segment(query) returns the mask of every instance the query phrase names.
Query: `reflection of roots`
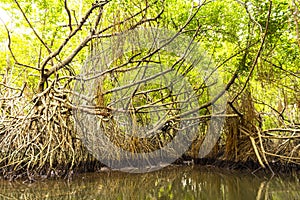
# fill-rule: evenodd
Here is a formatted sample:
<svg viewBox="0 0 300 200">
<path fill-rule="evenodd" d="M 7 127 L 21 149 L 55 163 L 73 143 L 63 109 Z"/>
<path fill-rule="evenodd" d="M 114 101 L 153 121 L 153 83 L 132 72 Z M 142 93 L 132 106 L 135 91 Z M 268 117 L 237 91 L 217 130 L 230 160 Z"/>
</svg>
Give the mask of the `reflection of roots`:
<svg viewBox="0 0 300 200">
<path fill-rule="evenodd" d="M 162 148 L 172 141 L 173 139 L 176 135 L 177 124 L 169 125 L 171 126 L 164 130 L 159 130 L 154 134 L 150 137 L 140 137 L 129 135 L 128 135 L 120 130 L 116 124 L 111 118 L 108 122 L 106 122 L 102 121 L 102 128 L 104 129 L 104 133 L 114 145 L 121 148 L 126 151 L 128 151 L 134 153 L 146 153 L 161 149 Z"/>
</svg>

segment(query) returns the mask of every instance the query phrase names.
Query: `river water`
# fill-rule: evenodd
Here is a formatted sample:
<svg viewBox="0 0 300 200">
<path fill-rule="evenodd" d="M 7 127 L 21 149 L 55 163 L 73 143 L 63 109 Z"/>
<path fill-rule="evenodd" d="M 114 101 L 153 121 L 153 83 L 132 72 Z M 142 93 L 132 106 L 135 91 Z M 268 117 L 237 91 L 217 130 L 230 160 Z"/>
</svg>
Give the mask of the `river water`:
<svg viewBox="0 0 300 200">
<path fill-rule="evenodd" d="M 17 182 L 11 182 L 0 180 L 0 199 L 97 199 L 101 200 L 110 199 L 114 200 L 121 199 L 133 200 L 140 199 L 154 199 L 212 199 L 241 200 L 264 199 L 282 199 L 286 200 L 293 199 L 300 199 L 300 184 L 299 182 L 300 174 L 270 177 L 271 176 L 266 174 L 254 175 L 249 172 L 238 172 L 198 166 L 170 166 L 161 170 L 149 173 L 141 174 L 132 174 L 115 171 L 104 171 L 96 173 L 89 173 L 77 175 L 70 180 L 44 180 L 31 183 Z"/>
</svg>

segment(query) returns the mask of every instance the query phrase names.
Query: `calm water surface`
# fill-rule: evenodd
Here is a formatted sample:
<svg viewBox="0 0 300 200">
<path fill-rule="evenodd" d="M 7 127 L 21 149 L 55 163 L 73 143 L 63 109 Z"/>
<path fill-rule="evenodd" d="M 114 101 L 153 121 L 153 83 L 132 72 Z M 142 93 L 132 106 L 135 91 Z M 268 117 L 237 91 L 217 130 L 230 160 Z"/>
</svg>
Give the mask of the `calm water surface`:
<svg viewBox="0 0 300 200">
<path fill-rule="evenodd" d="M 300 184 L 298 175 L 280 177 L 276 176 L 271 179 L 266 175 L 256 176 L 250 173 L 235 172 L 217 169 L 210 169 L 197 166 L 170 166 L 159 171 L 143 174 L 131 174 L 114 171 L 110 171 L 86 174 L 81 174 L 69 181 L 65 180 L 46 180 L 29 184 L 20 182 L 9 182 L 0 180 L 0 199 L 98 199 L 102 200 L 109 199 L 126 199 L 130 200 L 141 199 L 209 199 L 243 200 L 262 199 L 300 199 Z"/>
</svg>

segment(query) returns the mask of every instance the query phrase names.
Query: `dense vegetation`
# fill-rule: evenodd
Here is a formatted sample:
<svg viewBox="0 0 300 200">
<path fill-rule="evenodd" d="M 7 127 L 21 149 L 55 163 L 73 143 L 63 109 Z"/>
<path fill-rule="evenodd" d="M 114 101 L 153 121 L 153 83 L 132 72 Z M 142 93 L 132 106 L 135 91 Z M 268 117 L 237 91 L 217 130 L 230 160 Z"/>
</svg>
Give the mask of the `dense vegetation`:
<svg viewBox="0 0 300 200">
<path fill-rule="evenodd" d="M 58 0 L 12 1 L 5 0 L 1 2 L 0 51 L 0 170 L 3 177 L 14 178 L 22 176 L 46 175 L 48 176 L 69 174 L 73 171 L 95 170 L 101 165 L 82 143 L 83 127 L 86 123 L 91 123 L 87 117 L 76 111 L 85 111 L 99 117 L 101 122 L 112 113 L 113 105 L 119 105 L 115 99 L 121 99 L 124 95 L 130 102 L 130 119 L 136 123 L 146 126 L 152 120 L 160 122 L 166 110 L 165 123 L 176 121 L 165 130 L 161 127 L 164 122 L 156 123 L 157 127 L 151 127 L 156 131 L 160 129 L 164 131 L 155 134 L 150 138 L 138 138 L 132 132 L 129 138 L 125 137 L 127 129 L 116 127 L 116 123 L 110 120 L 103 128 L 116 146 L 131 152 L 150 152 L 163 146 L 179 135 L 180 124 L 176 123 L 178 116 L 188 118 L 187 123 L 197 122 L 197 136 L 190 138 L 192 144 L 184 154 L 188 157 L 199 158 L 198 152 L 207 132 L 214 124 L 210 123 L 212 115 L 217 114 L 225 122 L 213 150 L 206 157 L 222 160 L 241 162 L 253 161 L 263 167 L 271 170 L 274 164 L 299 166 L 300 150 L 300 72 L 299 68 L 300 34 L 299 29 L 300 17 L 298 0 L 224 0 L 220 1 L 162 0 L 124 1 L 113 0 L 93 1 L 89 0 L 77 1 Z M 154 43 L 150 49 L 144 49 L 143 39 L 139 43 L 119 44 L 124 40 L 114 40 L 115 37 L 137 30 L 168 30 L 162 40 L 177 41 L 182 45 L 172 47 L 183 52 L 178 52 L 158 46 Z M 171 94 L 168 83 L 176 81 L 172 78 L 162 84 L 168 87 L 164 87 L 153 78 L 141 77 L 139 72 L 146 74 L 153 67 L 143 67 L 145 63 L 151 63 L 154 68 L 162 65 L 169 66 L 188 82 L 190 87 L 176 86 L 175 94 Z M 96 96 L 91 100 L 94 106 L 88 109 L 81 100 L 77 101 L 77 92 L 83 89 L 75 83 L 82 81 L 82 74 L 89 76 L 97 76 L 96 82 L 90 83 L 91 93 L 85 93 L 84 96 Z M 197 104 L 196 113 L 183 116 L 178 110 L 186 98 L 192 98 L 187 108 L 194 108 Z M 226 104 L 214 114 L 215 106 L 219 100 L 226 97 Z M 109 42 L 109 55 L 97 57 L 106 43 Z M 161 109 L 155 118 L 151 113 L 154 105 Z M 205 70 L 210 72 L 211 81 L 203 80 Z M 151 75 L 169 71 L 165 67 L 160 71 L 152 70 Z M 191 89 L 196 96 L 185 96 Z M 74 120 L 74 116 L 85 119 L 81 121 Z M 100 149 L 111 148 L 104 143 Z M 124 87 L 131 88 L 128 93 L 124 92 Z M 106 66 L 106 58 L 113 62 Z M 200 54 L 191 54 L 193 48 Z M 192 39 L 189 44 L 184 38 Z M 189 134 L 187 129 L 181 134 Z M 98 70 L 103 72 L 89 74 Z M 213 91 L 217 84 L 218 91 Z M 198 63 L 203 71 L 199 71 Z M 11 18 L 6 18 L 4 12 Z"/>
</svg>

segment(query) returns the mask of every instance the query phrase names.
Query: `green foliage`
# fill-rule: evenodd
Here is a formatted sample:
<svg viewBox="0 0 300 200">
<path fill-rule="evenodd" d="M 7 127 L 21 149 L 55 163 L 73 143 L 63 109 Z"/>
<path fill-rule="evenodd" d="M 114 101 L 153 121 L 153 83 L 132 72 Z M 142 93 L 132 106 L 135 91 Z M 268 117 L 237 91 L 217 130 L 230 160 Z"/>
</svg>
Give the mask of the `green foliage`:
<svg viewBox="0 0 300 200">
<path fill-rule="evenodd" d="M 187 35 L 193 36 L 198 26 L 202 27 L 195 37 L 202 47 L 212 56 L 216 63 L 221 63 L 227 58 L 241 50 L 241 52 L 225 63 L 220 70 L 225 71 L 223 75 L 226 81 L 237 67 L 242 78 L 248 74 L 259 47 L 259 43 L 264 32 L 268 14 L 269 2 L 264 0 L 238 1 L 227 0 L 223 1 L 203 1 L 203 5 L 189 0 L 155 1 L 123 1 L 115 0 L 110 2 L 103 11 L 104 17 L 101 22 L 101 27 L 107 27 L 131 17 L 132 14 L 138 12 L 145 7 L 149 8 L 127 21 L 107 31 L 111 33 L 123 30 L 144 19 L 152 18 L 162 13 L 159 18 L 147 25 L 174 30 L 179 30 L 195 13 L 195 18 L 193 18 L 185 29 Z M 297 44 L 298 40 L 292 14 L 294 12 L 291 2 L 286 0 L 275 0 L 272 6 L 267 36 L 255 75 L 255 80 L 269 82 L 280 80 L 286 84 L 291 84 L 296 81 L 283 76 L 282 70 L 296 72 L 299 62 L 299 48 Z M 57 50 L 70 32 L 68 25 L 68 14 L 64 7 L 64 1 L 60 0 L 42 1 L 31 1 L 26 0 L 18 2 L 37 33 L 52 51 Z M 20 63 L 38 68 L 42 59 L 49 55 L 49 51 L 41 43 L 34 34 L 28 23 L 24 19 L 16 3 L 9 1 L 2 1 L 3 8 L 14 20 L 8 23 L 11 39 L 11 46 L 16 58 Z M 72 1 L 67 2 L 72 18 L 71 23 L 75 25 L 79 23 L 85 13 L 95 1 L 86 0 L 79 3 Z M 80 32 L 73 37 L 60 54 L 61 59 L 67 57 L 83 38 L 87 36 L 93 23 L 95 13 L 92 13 L 91 21 L 83 26 Z M 14 62 L 6 46 L 8 41 L 6 30 L 2 24 L 0 31 L 1 51 L 0 69 L 5 70 L 8 64 L 7 59 L 14 66 Z M 84 47 L 71 64 L 75 71 L 78 72 L 90 50 Z M 25 73 L 28 80 L 33 84 L 38 81 L 39 72 L 28 68 Z M 15 66 L 13 74 L 17 76 L 24 69 L 19 66 Z M 195 77 L 190 77 L 190 82 L 197 82 L 194 73 Z"/>
<path fill-rule="evenodd" d="M 54 93 L 51 98 L 63 88 L 68 95 L 73 85 L 74 76 L 80 73 L 81 67 L 85 64 L 87 59 L 98 53 L 99 47 L 105 39 L 139 27 L 166 29 L 193 38 L 200 53 L 198 57 L 205 56 L 201 65 L 190 69 L 191 64 L 188 58 L 176 63 L 182 55 L 161 50 L 148 58 L 151 62 L 168 67 L 172 66 L 177 75 L 185 78 L 192 87 L 197 96 L 197 102 L 201 105 L 207 103 L 211 100 L 209 88 L 215 83 L 205 83 L 199 71 L 211 68 L 224 80 L 224 84 L 228 84 L 226 89 L 230 105 L 227 111 L 239 115 L 239 120 L 248 128 L 252 126 L 262 129 L 299 127 L 300 99 L 300 74 L 299 70 L 300 58 L 300 41 L 299 28 L 300 16 L 292 0 L 216 0 L 195 2 L 190 0 L 111 0 L 104 6 L 94 6 L 105 1 L 84 0 L 80 1 L 49 0 L 19 1 L 3 0 L 0 5 L 11 16 L 11 21 L 0 24 L 0 91 L 1 95 L 8 91 L 15 90 L 10 88 L 20 88 L 26 81 L 26 94 L 34 103 L 39 102 L 31 99 L 38 93 L 46 96 L 45 88 L 51 84 L 56 86 L 49 87 Z M 151 84 L 139 84 L 136 90 L 141 93 L 134 96 L 126 96 L 133 99 L 132 105 L 135 109 L 154 102 L 160 105 L 167 104 L 174 106 L 176 111 L 176 104 L 172 105 L 174 99 L 169 88 L 154 91 L 162 85 L 151 82 Z M 97 87 L 101 88 L 101 92 L 106 91 L 106 99 L 98 103 L 104 107 L 109 106 L 109 102 L 115 97 L 111 92 L 120 81 L 120 88 L 128 79 L 133 80 L 139 75 L 137 70 L 133 73 L 116 73 L 110 72 L 105 74 Z M 117 57 L 108 67 L 115 67 L 129 60 L 136 53 L 133 48 L 132 52 L 125 52 L 122 58 Z M 150 51 L 142 49 L 141 54 L 137 55 L 133 61 L 126 64 L 125 71 L 138 66 L 139 59 L 146 63 L 143 59 Z M 170 187 L 160 188 L 160 197 L 173 198 Z M 148 114 L 137 116 L 143 124 L 147 124 L 151 117 L 147 109 L 143 109 Z M 113 51 L 118 52 L 123 46 L 117 43 Z M 199 114 L 203 115 L 209 114 L 211 105 L 205 110 Z M 177 44 L 173 48 L 179 48 L 185 44 Z M 124 94 L 119 94 L 118 98 L 122 98 Z"/>
</svg>

